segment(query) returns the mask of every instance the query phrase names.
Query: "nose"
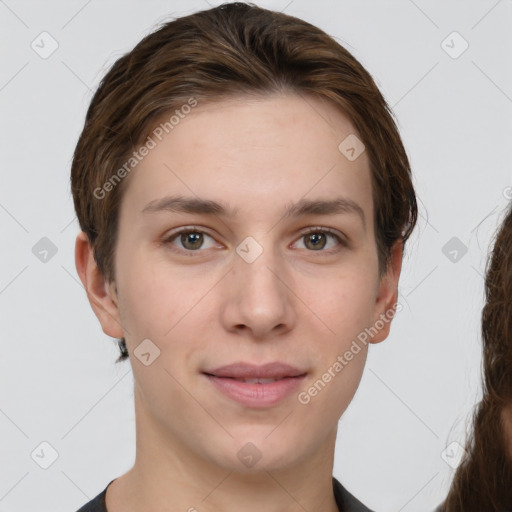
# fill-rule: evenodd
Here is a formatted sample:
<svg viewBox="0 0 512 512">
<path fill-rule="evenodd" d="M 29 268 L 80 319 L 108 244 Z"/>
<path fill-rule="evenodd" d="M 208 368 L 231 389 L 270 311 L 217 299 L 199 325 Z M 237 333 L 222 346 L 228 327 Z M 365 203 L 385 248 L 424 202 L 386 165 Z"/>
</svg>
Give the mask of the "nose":
<svg viewBox="0 0 512 512">
<path fill-rule="evenodd" d="M 223 281 L 223 305 L 221 313 L 225 329 L 231 332 L 237 332 L 255 340 L 264 340 L 276 337 L 292 329 L 296 321 L 296 299 L 292 291 L 291 273 L 287 271 L 286 262 L 271 249 L 265 248 L 254 261 L 236 254 L 231 271 Z"/>
</svg>

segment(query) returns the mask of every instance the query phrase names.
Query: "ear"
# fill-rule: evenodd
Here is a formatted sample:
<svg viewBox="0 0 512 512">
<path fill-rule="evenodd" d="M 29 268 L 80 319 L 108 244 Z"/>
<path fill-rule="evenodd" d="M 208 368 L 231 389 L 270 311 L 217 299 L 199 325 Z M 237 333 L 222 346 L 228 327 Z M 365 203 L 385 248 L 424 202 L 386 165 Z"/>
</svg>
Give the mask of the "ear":
<svg viewBox="0 0 512 512">
<path fill-rule="evenodd" d="M 401 271 L 403 247 L 403 241 L 400 239 L 392 246 L 390 258 L 385 274 L 380 278 L 378 287 L 374 313 L 374 317 L 372 325 L 377 332 L 369 339 L 370 343 L 379 343 L 385 340 L 389 334 L 390 330 L 392 317 L 397 309 L 398 289 L 398 283 Z"/>
<path fill-rule="evenodd" d="M 114 283 L 107 283 L 99 270 L 93 255 L 93 251 L 88 238 L 86 234 L 82 231 L 77 236 L 75 247 L 75 263 L 78 274 L 83 285 L 92 308 L 100 323 L 104 333 L 114 338 L 122 338 L 124 335 L 123 329 L 121 325 L 117 299 Z"/>
</svg>

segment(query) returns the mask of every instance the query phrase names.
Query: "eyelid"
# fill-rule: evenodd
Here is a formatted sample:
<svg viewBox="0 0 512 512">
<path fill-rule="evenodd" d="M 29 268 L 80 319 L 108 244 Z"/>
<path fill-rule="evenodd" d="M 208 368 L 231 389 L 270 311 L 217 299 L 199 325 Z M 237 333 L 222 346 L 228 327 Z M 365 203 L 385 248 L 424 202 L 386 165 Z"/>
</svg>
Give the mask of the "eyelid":
<svg viewBox="0 0 512 512">
<path fill-rule="evenodd" d="M 338 238 L 342 243 L 348 243 L 348 238 L 342 233 L 335 229 L 323 226 L 312 226 L 300 231 L 302 236 L 311 233 L 322 232 L 330 234 Z"/>
</svg>

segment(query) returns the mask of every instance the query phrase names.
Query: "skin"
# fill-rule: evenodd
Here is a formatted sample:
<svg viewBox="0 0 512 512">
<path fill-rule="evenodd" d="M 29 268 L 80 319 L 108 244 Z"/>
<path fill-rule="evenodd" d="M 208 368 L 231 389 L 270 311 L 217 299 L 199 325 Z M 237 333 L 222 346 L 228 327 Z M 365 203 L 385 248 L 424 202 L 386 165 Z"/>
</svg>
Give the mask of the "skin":
<svg viewBox="0 0 512 512">
<path fill-rule="evenodd" d="M 308 371 L 302 390 L 309 388 L 350 346 L 354 339 L 396 303 L 402 246 L 397 242 L 386 274 L 379 278 L 369 161 L 365 152 L 352 163 L 337 149 L 340 142 L 355 131 L 348 118 L 323 100 L 286 93 L 258 98 L 244 96 L 198 105 L 131 173 L 122 203 L 115 259 L 115 283 L 106 283 L 96 266 L 86 236 L 81 232 L 76 241 L 76 267 L 104 332 L 112 337 L 125 337 L 135 380 L 136 458 L 133 468 L 110 484 L 106 497 L 108 512 L 217 511 L 337 511 L 332 489 L 333 459 L 338 422 L 357 390 L 366 361 L 367 345 L 306 405 L 299 403 L 295 392 L 273 407 L 258 409 L 243 406 L 220 393 L 200 372 L 237 361 L 263 364 L 272 361 L 284 362 Z M 175 194 L 212 199 L 239 210 L 235 218 L 164 211 L 143 214 L 144 207 L 153 200 Z M 283 218 L 284 206 L 302 199 L 349 198 L 364 211 L 365 223 L 354 213 Z M 263 247 L 262 255 L 249 264 L 234 250 L 249 235 Z M 160 349 L 160 356 L 146 367 L 132 353 L 147 337 Z M 177 236 L 173 241 L 161 242 L 180 226 L 206 232 L 199 248 Z M 319 250 L 302 231 L 311 227 L 330 228 L 349 241 L 346 247 L 329 234 L 320 237 Z M 255 444 L 262 456 L 256 465 L 247 469 L 236 454 L 248 442 Z M 376 344 L 389 336 L 389 321 L 371 341 Z"/>
</svg>

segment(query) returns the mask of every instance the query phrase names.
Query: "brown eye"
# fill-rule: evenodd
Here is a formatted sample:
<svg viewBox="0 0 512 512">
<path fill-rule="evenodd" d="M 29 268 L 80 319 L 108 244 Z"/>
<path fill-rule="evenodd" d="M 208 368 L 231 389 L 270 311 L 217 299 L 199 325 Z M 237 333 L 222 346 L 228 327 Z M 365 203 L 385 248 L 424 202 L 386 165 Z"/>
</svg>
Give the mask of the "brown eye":
<svg viewBox="0 0 512 512">
<path fill-rule="evenodd" d="M 215 240 L 209 235 L 197 229 L 184 229 L 180 231 L 172 234 L 162 241 L 164 244 L 168 244 L 172 250 L 186 254 L 188 252 L 203 252 L 202 250 L 210 248 L 215 245 Z"/>
<path fill-rule="evenodd" d="M 327 243 L 325 238 L 327 238 L 325 233 L 317 232 L 319 233 L 311 233 L 304 236 L 306 248 L 307 247 L 314 250 L 323 249 Z"/>
<path fill-rule="evenodd" d="M 326 228 L 313 228 L 303 234 L 299 240 L 303 241 L 305 248 L 310 251 L 314 252 L 329 253 L 336 252 L 340 247 L 338 246 L 347 246 L 347 244 L 342 237 Z"/>
<path fill-rule="evenodd" d="M 203 243 L 203 234 L 198 232 L 187 232 L 180 234 L 180 240 L 184 248 L 188 250 L 194 250 L 200 248 Z"/>
</svg>

